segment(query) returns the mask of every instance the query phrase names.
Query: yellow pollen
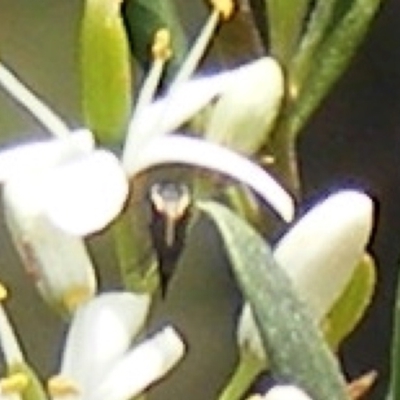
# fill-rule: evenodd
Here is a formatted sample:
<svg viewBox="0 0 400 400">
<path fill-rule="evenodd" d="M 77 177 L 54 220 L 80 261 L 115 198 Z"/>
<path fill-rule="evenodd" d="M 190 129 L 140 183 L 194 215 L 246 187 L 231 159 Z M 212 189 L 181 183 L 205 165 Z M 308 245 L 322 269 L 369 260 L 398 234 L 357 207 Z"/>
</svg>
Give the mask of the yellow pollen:
<svg viewBox="0 0 400 400">
<path fill-rule="evenodd" d="M 58 397 L 62 396 L 75 395 L 79 394 L 79 389 L 76 384 L 72 380 L 67 378 L 60 375 L 57 375 L 50 378 L 47 383 L 48 390 L 49 394 L 53 397 Z"/>
<path fill-rule="evenodd" d="M 170 32 L 166 29 L 160 29 L 155 33 L 154 40 L 152 47 L 152 52 L 154 59 L 158 59 L 163 61 L 167 61 L 172 55 L 171 42 Z"/>
<path fill-rule="evenodd" d="M 78 286 L 73 288 L 64 293 L 62 300 L 62 304 L 71 312 L 75 311 L 77 307 L 88 300 L 92 297 L 92 292 L 89 287 Z"/>
<path fill-rule="evenodd" d="M 8 296 L 8 292 L 5 286 L 0 282 L 0 301 L 4 301 L 7 297 Z"/>
<path fill-rule="evenodd" d="M 22 372 L 18 372 L 11 375 L 7 377 L 0 379 L 0 386 L 3 393 L 8 394 L 17 393 L 21 393 L 27 386 L 29 382 L 29 380 L 27 376 L 23 373 Z"/>
<path fill-rule="evenodd" d="M 232 15 L 234 11 L 235 7 L 234 1 L 230 0 L 210 0 L 212 6 L 213 6 L 214 10 L 218 12 L 223 20 L 228 20 Z"/>
</svg>

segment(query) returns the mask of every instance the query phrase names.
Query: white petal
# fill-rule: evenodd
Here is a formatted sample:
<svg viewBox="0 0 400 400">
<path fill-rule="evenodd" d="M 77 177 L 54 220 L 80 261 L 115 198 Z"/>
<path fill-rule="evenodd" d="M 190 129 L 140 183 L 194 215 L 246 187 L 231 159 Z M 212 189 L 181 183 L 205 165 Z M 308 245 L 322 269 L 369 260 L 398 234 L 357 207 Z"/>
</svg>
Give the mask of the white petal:
<svg viewBox="0 0 400 400">
<path fill-rule="evenodd" d="M 150 297 L 145 294 L 139 295 L 126 292 L 102 294 L 81 307 L 76 313 L 69 331 L 64 351 L 62 365 L 60 374 L 75 381 L 85 393 L 91 392 L 94 388 L 98 387 L 105 374 L 111 367 L 127 350 L 131 342 L 143 325 L 150 305 Z"/>
<path fill-rule="evenodd" d="M 334 303 L 343 292 L 351 277 L 356 266 L 364 252 L 370 236 L 372 227 L 373 205 L 371 199 L 363 193 L 352 191 L 341 191 L 329 197 L 314 207 L 299 221 L 294 225 L 278 244 L 274 252 L 275 258 L 293 281 L 294 285 L 302 299 L 307 302 L 317 321 L 321 321 L 325 314 L 329 312 Z M 261 359 L 266 359 L 262 343 L 250 306 L 246 304 L 239 319 L 237 334 L 239 346 L 246 348 Z"/>
<path fill-rule="evenodd" d="M 278 113 L 284 91 L 284 81 L 282 71 L 279 65 L 273 58 L 266 57 L 241 67 L 236 72 L 236 79 L 226 88 L 213 109 L 210 120 L 206 128 L 205 137 L 209 140 L 223 144 L 230 148 L 246 154 L 254 154 L 261 146 L 267 142 L 269 131 Z"/>
<path fill-rule="evenodd" d="M 118 160 L 112 153 L 102 150 L 96 150 L 84 157 L 52 170 L 43 178 L 43 182 L 39 190 L 42 192 L 43 206 L 50 219 L 59 227 L 72 234 L 83 236 L 93 233 L 102 229 L 118 215 L 124 205 L 128 192 L 128 182 Z"/>
<path fill-rule="evenodd" d="M 297 387 L 292 385 L 278 385 L 269 390 L 263 398 L 265 400 L 312 400 L 307 394 Z"/>
<path fill-rule="evenodd" d="M 252 354 L 262 361 L 266 361 L 266 357 L 263 344 L 250 306 L 248 303 L 245 303 L 242 310 L 238 323 L 237 336 L 238 345 L 240 349 L 244 349 Z"/>
<path fill-rule="evenodd" d="M 208 169 L 219 172 L 242 182 L 250 187 L 255 191 L 279 214 L 288 222 L 292 219 L 294 211 L 293 201 L 289 194 L 268 174 L 256 164 L 225 147 L 199 139 L 175 135 L 170 135 L 153 140 L 141 153 L 140 156 L 132 160 L 127 165 L 127 174 L 131 176 L 144 170 L 158 165 L 178 163 L 190 165 Z"/>
<path fill-rule="evenodd" d="M 54 166 L 93 150 L 94 142 L 92 132 L 83 129 L 71 134 L 68 138 L 60 139 L 55 139 L 27 144 L 17 145 L 8 149 L 5 149 L 0 152 L 0 183 L 27 173 L 31 174 Z"/>
<path fill-rule="evenodd" d="M 330 196 L 311 209 L 304 217 L 299 220 L 279 242 L 274 251 L 274 257 L 292 279 L 295 286 L 305 301 L 309 304 L 318 321 L 328 312 L 343 291 L 350 279 L 357 264 L 360 260 L 364 252 L 372 231 L 373 205 L 371 199 L 363 193 L 348 190 L 339 192 Z"/>
<path fill-rule="evenodd" d="M 184 353 L 184 344 L 173 328 L 167 327 L 157 334 L 143 342 L 128 353 L 124 358 L 119 361 L 100 384 L 95 392 L 88 397 L 87 400 L 127 400 L 139 394 L 151 384 L 163 377 L 182 357 Z"/>
<path fill-rule="evenodd" d="M 212 101 L 216 96 L 224 91 L 234 81 L 234 76 L 232 72 L 229 72 L 205 78 L 199 78 L 177 86 L 173 92 L 169 94 L 164 98 L 143 109 L 142 112 L 135 116 L 130 125 L 124 149 L 123 158 L 123 164 L 129 163 L 131 159 L 136 157 L 141 151 L 144 144 L 150 140 L 157 136 L 161 136 L 167 133 L 171 133 L 194 116 L 199 111 Z"/>
<path fill-rule="evenodd" d="M 65 309 L 73 305 L 68 303 L 68 296 L 72 293 L 81 293 L 83 297 L 89 297 L 93 295 L 96 289 L 96 280 L 93 265 L 82 240 L 61 230 L 53 225 L 44 215 L 31 213 L 32 209 L 28 206 L 26 210 L 24 202 L 20 202 L 19 191 L 13 192 L 13 185 L 7 184 L 4 191 L 4 198 L 6 222 L 15 245 L 22 259 L 23 265 L 36 284 L 44 298 L 50 303 Z M 14 201 L 16 195 L 18 199 Z"/>
</svg>

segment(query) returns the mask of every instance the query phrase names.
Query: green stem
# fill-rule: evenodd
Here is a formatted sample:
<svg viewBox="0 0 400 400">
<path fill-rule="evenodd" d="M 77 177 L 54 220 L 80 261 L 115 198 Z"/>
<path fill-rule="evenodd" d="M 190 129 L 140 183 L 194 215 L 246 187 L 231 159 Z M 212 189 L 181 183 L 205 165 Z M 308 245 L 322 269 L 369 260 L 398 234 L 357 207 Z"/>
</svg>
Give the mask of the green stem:
<svg viewBox="0 0 400 400">
<path fill-rule="evenodd" d="M 115 222 L 112 228 L 112 232 L 122 281 L 126 289 L 135 292 L 146 292 L 153 293 L 157 287 L 157 279 L 156 265 L 152 256 L 151 247 L 148 243 L 147 230 L 138 222 L 137 218 L 132 218 L 131 214 L 135 210 L 129 209 Z"/>
<path fill-rule="evenodd" d="M 242 351 L 239 362 L 235 371 L 233 375 L 225 388 L 219 397 L 219 400 L 240 400 L 243 396 L 259 373 L 263 371 L 264 367 L 264 363 L 262 362 L 248 351 Z"/>
</svg>

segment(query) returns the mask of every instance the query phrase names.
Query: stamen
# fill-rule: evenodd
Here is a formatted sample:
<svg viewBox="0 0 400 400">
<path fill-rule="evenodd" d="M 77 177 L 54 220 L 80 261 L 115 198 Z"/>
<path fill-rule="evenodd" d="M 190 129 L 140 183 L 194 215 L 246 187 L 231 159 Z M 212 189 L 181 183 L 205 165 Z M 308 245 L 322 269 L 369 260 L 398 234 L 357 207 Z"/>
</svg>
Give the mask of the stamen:
<svg viewBox="0 0 400 400">
<path fill-rule="evenodd" d="M 17 337 L 5 311 L 0 303 L 0 346 L 5 359 L 8 366 L 14 365 L 18 363 L 23 363 L 24 359 L 21 348 L 20 348 Z M 7 290 L 5 286 L 0 282 L 0 301 L 4 301 L 7 297 Z"/>
<path fill-rule="evenodd" d="M 70 131 L 63 121 L 43 102 L 30 90 L 9 70 L 5 66 L 0 64 L 0 84 L 8 93 L 12 98 L 22 106 L 40 123 L 52 134 L 56 137 L 62 138 L 69 136 Z"/>
<path fill-rule="evenodd" d="M 59 375 L 57 375 L 50 378 L 47 383 L 48 391 L 51 397 L 57 398 L 55 397 L 71 396 L 69 395 L 75 396 L 79 394 L 79 389 L 74 381 L 66 377 Z"/>
<path fill-rule="evenodd" d="M 92 290 L 87 287 L 74 287 L 67 291 L 63 296 L 62 303 L 68 311 L 73 312 L 82 304 L 88 300 L 92 297 Z"/>
<path fill-rule="evenodd" d="M 11 375 L 7 377 L 0 379 L 0 386 L 2 393 L 6 394 L 21 393 L 27 386 L 29 382 L 29 379 L 26 374 L 22 373 L 23 372 L 19 372 Z"/>
<path fill-rule="evenodd" d="M 225 20 L 229 19 L 232 15 L 235 7 L 234 2 L 231 0 L 210 0 L 210 2 L 214 8 L 214 10 L 218 11 L 219 12 L 222 19 Z"/>
<path fill-rule="evenodd" d="M 124 153 L 123 158 L 130 152 L 132 148 L 137 147 L 142 140 L 146 140 L 146 138 L 138 137 L 136 125 L 140 119 L 139 115 L 153 100 L 160 83 L 165 67 L 166 63 L 172 55 L 172 50 L 170 44 L 170 32 L 166 29 L 160 29 L 155 34 L 152 49 L 153 63 L 149 72 L 146 77 L 139 94 L 135 107 L 134 113 L 131 119 L 128 129 L 127 141 L 124 146 Z"/>
<path fill-rule="evenodd" d="M 166 63 L 173 53 L 170 46 L 170 32 L 166 29 L 161 29 L 156 32 L 153 43 L 152 48 L 153 63 L 149 72 L 141 88 L 135 108 L 135 112 L 132 120 L 133 124 L 142 109 L 149 105 L 155 97 L 155 93 L 159 85 Z"/>
<path fill-rule="evenodd" d="M 152 53 L 154 60 L 160 59 L 165 62 L 170 59 L 172 55 L 171 42 L 170 32 L 166 29 L 161 29 L 156 32 L 154 39 L 154 42 L 152 48 Z"/>
<path fill-rule="evenodd" d="M 185 61 L 181 67 L 171 86 L 171 90 L 176 86 L 188 80 L 195 70 L 203 57 L 207 48 L 209 45 L 218 25 L 221 20 L 227 20 L 233 12 L 234 8 L 234 4 L 232 0 L 210 0 L 213 7 L 213 10 L 192 48 L 191 49 Z"/>
</svg>

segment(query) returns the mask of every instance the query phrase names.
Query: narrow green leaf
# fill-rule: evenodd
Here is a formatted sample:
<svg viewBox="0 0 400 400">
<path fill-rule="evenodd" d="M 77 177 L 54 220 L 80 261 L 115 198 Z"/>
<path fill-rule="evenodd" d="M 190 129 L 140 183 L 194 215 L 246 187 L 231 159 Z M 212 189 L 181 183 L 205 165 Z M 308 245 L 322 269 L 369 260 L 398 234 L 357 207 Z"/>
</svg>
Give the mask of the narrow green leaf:
<svg viewBox="0 0 400 400">
<path fill-rule="evenodd" d="M 131 0 L 124 3 L 124 15 L 128 31 L 131 48 L 134 55 L 140 63 L 147 70 L 151 61 L 150 57 L 151 55 L 150 50 L 155 34 L 159 29 L 166 28 L 171 32 L 173 55 L 169 63 L 169 72 L 176 71 L 187 53 L 187 48 L 185 35 L 174 2 L 170 0 Z"/>
<path fill-rule="evenodd" d="M 371 22 L 374 16 L 378 10 L 382 0 L 354 0 L 352 5 L 321 45 L 318 51 L 315 52 L 313 65 L 309 69 L 308 78 L 302 85 L 302 89 L 291 108 L 288 112 L 283 122 L 284 126 L 279 134 L 291 135 L 297 135 L 305 123 L 344 71 L 365 36 Z"/>
<path fill-rule="evenodd" d="M 198 206 L 212 217 L 221 233 L 233 270 L 245 296 L 253 309 L 265 347 L 272 373 L 279 378 L 297 385 L 307 391 L 313 399 L 328 399 L 343 400 L 348 399 L 344 381 L 335 358 L 325 342 L 319 329 L 306 308 L 298 299 L 289 279 L 274 261 L 271 251 L 265 241 L 246 223 L 225 207 L 216 203 L 204 202 Z"/>
<path fill-rule="evenodd" d="M 308 76 L 308 72 L 315 60 L 314 59 L 315 53 L 323 39 L 332 21 L 334 15 L 334 11 L 337 0 L 319 0 L 314 7 L 299 46 L 289 67 L 289 85 L 292 91 L 300 91 L 304 80 Z"/>
<path fill-rule="evenodd" d="M 271 55 L 275 57 L 286 67 L 298 44 L 303 27 L 304 20 L 309 6 L 310 0 L 264 0 L 267 9 L 269 34 L 270 49 Z"/>
<path fill-rule="evenodd" d="M 86 125 L 93 131 L 100 142 L 107 145 L 113 145 L 121 143 L 131 111 L 131 74 L 129 46 L 120 12 L 121 1 L 109 0 L 86 0 L 85 8 L 81 31 L 81 73 L 83 97 L 83 109 Z"/>
<path fill-rule="evenodd" d="M 337 349 L 342 341 L 353 331 L 365 313 L 371 301 L 374 292 L 376 281 L 376 268 L 375 263 L 372 257 L 366 254 L 360 262 L 356 269 L 352 278 L 345 291 L 330 312 L 324 325 L 325 335 L 332 348 Z"/>
<path fill-rule="evenodd" d="M 392 341 L 391 350 L 391 372 L 389 388 L 389 392 L 387 398 L 389 400 L 396 400 L 400 398 L 400 279 L 398 279 L 397 287 L 396 300 L 394 311 L 394 320 Z"/>
</svg>

